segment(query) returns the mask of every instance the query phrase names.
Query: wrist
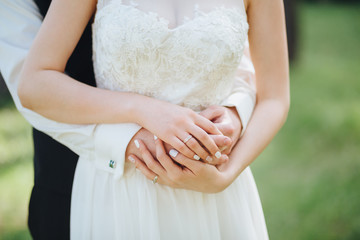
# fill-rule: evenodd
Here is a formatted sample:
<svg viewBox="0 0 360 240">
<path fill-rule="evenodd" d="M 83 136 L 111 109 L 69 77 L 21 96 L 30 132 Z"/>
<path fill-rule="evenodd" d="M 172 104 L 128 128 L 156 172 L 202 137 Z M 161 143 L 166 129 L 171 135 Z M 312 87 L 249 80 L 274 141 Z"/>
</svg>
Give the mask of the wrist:
<svg viewBox="0 0 360 240">
<path fill-rule="evenodd" d="M 134 93 L 128 93 L 132 95 L 131 96 L 127 102 L 126 105 L 126 112 L 128 115 L 129 122 L 132 122 L 137 124 L 143 127 L 146 120 L 149 116 L 148 113 L 152 106 L 155 99 L 149 97 Z"/>
</svg>

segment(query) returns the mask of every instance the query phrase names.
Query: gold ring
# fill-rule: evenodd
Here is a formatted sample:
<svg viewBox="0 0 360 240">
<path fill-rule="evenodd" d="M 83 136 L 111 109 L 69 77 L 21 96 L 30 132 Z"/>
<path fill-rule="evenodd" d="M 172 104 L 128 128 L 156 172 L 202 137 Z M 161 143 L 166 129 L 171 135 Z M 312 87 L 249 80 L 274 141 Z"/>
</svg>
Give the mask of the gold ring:
<svg viewBox="0 0 360 240">
<path fill-rule="evenodd" d="M 192 137 L 192 135 L 188 135 L 184 141 L 184 143 L 188 142 Z"/>
<path fill-rule="evenodd" d="M 155 183 L 156 185 L 158 178 L 157 174 L 152 181 L 154 185 Z"/>
</svg>

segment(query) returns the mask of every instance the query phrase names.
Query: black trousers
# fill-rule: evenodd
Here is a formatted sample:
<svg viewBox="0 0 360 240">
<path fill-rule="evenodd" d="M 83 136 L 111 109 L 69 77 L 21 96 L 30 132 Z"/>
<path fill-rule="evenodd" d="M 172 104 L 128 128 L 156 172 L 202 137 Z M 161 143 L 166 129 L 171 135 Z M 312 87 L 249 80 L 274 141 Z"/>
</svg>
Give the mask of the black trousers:
<svg viewBox="0 0 360 240">
<path fill-rule="evenodd" d="M 29 206 L 29 210 L 28 225 L 33 239 L 62 240 L 70 239 L 70 195 L 58 193 L 47 189 L 44 189 L 40 187 L 34 186 L 32 192 Z"/>
<path fill-rule="evenodd" d="M 71 195 L 73 179 L 78 157 L 78 156 L 71 151 L 48 136 L 34 129 L 33 131 L 34 147 L 34 186 L 31 195 L 29 207 L 28 226 L 33 239 L 38 240 L 63 240 L 70 239 L 70 211 Z"/>
</svg>

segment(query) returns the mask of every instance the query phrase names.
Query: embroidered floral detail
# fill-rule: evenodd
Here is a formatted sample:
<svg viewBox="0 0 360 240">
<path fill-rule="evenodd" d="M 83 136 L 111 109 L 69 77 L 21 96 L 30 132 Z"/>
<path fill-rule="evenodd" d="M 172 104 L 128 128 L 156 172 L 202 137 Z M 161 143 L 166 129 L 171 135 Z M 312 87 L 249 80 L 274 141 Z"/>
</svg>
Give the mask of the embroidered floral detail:
<svg viewBox="0 0 360 240">
<path fill-rule="evenodd" d="M 184 23 L 172 29 L 169 28 L 169 21 L 152 12 L 144 12 L 138 9 L 136 4 L 125 5 L 119 1 L 110 1 L 97 11 L 93 25 L 93 57 L 95 74 L 98 87 L 119 91 L 134 92 L 188 107 L 198 111 L 210 105 L 218 104 L 227 97 L 231 90 L 235 77 L 236 71 L 241 59 L 248 30 L 248 25 L 245 14 L 241 9 L 235 8 L 217 7 L 207 13 L 200 11 L 198 7 L 194 8 L 195 17 L 191 19 L 184 17 Z"/>
</svg>

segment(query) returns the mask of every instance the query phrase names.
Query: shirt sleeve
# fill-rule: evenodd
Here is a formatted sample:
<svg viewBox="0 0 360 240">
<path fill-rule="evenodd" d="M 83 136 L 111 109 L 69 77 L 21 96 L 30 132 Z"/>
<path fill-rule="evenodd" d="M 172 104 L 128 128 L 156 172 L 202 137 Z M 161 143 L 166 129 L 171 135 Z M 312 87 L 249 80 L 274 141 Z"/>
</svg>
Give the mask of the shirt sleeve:
<svg viewBox="0 0 360 240">
<path fill-rule="evenodd" d="M 239 115 L 242 125 L 242 130 L 241 134 L 242 136 L 247 127 L 249 121 L 252 115 L 256 100 L 255 76 L 255 72 L 250 56 L 248 39 L 247 41 L 246 39 L 244 53 L 240 63 L 238 67 L 236 76 L 232 90 L 231 94 L 220 105 L 230 107 L 235 107 Z"/>
<path fill-rule="evenodd" d="M 18 110 L 33 127 L 47 134 L 59 142 L 68 147 L 78 155 L 85 156 L 89 159 L 94 159 L 95 156 L 96 165 L 106 170 L 113 171 L 118 178 L 123 174 L 123 167 L 125 160 L 125 153 L 128 143 L 141 127 L 134 123 L 108 124 L 101 124 L 79 125 L 61 123 L 46 118 L 22 106 L 17 93 L 20 72 L 26 56 L 37 33 L 41 25 L 42 17 L 35 3 L 31 0 L 1 0 L 0 5 L 0 70 L 13 99 Z M 112 164 L 112 169 L 109 165 L 110 160 L 114 161 L 117 165 Z"/>
</svg>

